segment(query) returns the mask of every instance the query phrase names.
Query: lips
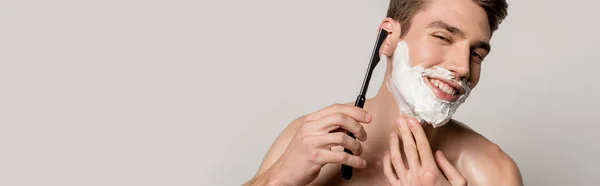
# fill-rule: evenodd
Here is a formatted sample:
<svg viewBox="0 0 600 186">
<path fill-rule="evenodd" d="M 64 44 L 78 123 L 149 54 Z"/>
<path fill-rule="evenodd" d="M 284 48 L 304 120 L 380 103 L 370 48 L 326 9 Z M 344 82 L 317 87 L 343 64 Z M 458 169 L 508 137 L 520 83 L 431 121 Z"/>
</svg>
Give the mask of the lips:
<svg viewBox="0 0 600 186">
<path fill-rule="evenodd" d="M 446 101 L 453 102 L 457 100 L 464 92 L 464 89 L 457 83 L 447 80 L 443 79 L 439 79 L 434 77 L 423 76 L 424 81 L 438 98 Z"/>
</svg>

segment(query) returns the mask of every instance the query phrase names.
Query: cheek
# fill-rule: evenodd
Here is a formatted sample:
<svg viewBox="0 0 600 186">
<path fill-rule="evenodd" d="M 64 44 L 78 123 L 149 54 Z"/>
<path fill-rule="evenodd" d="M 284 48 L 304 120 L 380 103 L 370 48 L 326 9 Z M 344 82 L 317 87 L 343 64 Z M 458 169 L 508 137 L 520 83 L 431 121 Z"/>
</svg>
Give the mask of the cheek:
<svg viewBox="0 0 600 186">
<path fill-rule="evenodd" d="M 442 46 L 431 44 L 429 42 L 425 41 L 421 41 L 417 46 L 410 48 L 410 59 L 411 66 L 423 65 L 426 68 L 434 66 L 438 64 L 442 61 L 443 51 L 443 50 Z"/>
<path fill-rule="evenodd" d="M 481 65 L 479 64 L 472 64 L 470 68 L 470 73 L 471 73 L 469 78 L 470 88 L 473 89 L 478 83 L 480 78 L 481 70 Z"/>
</svg>

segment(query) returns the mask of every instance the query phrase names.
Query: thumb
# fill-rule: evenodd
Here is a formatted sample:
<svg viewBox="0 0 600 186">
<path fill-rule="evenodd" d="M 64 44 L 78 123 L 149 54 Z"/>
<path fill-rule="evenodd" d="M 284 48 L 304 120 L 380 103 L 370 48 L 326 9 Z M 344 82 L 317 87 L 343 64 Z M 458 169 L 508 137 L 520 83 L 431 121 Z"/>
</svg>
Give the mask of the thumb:
<svg viewBox="0 0 600 186">
<path fill-rule="evenodd" d="M 458 185 L 467 185 L 467 182 L 465 178 L 458 171 L 446 158 L 443 153 L 439 150 L 438 150 L 435 155 L 435 159 L 438 166 L 441 169 L 448 180 L 453 186 Z"/>
</svg>

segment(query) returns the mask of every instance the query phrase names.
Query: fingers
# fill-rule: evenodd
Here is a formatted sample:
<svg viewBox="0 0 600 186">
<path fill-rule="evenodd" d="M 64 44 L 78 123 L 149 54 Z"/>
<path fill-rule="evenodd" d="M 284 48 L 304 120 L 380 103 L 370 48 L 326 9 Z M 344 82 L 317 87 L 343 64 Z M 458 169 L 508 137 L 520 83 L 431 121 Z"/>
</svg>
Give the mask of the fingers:
<svg viewBox="0 0 600 186">
<path fill-rule="evenodd" d="M 416 143 L 417 150 L 420 157 L 422 167 L 423 166 L 431 166 L 431 167 L 435 166 L 435 162 L 428 139 L 427 138 L 421 125 L 413 118 L 407 118 L 410 130 L 414 136 Z"/>
<path fill-rule="evenodd" d="M 342 113 L 337 113 L 325 116 L 317 120 L 311 122 L 313 126 L 314 126 L 323 133 L 328 133 L 338 128 L 342 128 L 354 134 L 356 138 L 362 141 L 366 140 L 367 136 L 366 132 L 361 124 L 353 118 L 349 116 Z"/>
<path fill-rule="evenodd" d="M 322 135 L 314 137 L 315 138 L 314 140 L 321 143 L 326 149 L 330 149 L 331 147 L 340 145 L 341 146 L 352 151 L 354 155 L 358 155 L 362 154 L 362 149 L 363 151 L 361 144 L 356 140 L 352 138 L 344 133 L 332 133 L 330 134 Z"/>
<path fill-rule="evenodd" d="M 401 118 L 397 120 L 397 122 L 398 126 L 402 140 L 404 148 L 405 155 L 408 162 L 409 169 L 411 169 L 418 168 L 420 164 L 418 154 L 414 140 L 410 130 L 408 128 L 406 120 L 403 118 Z"/>
<path fill-rule="evenodd" d="M 341 152 L 325 150 L 317 151 L 317 152 L 323 154 L 315 154 L 313 155 L 319 157 L 317 161 L 317 163 L 323 164 L 332 163 L 337 163 L 347 165 L 351 167 L 358 168 L 362 168 L 366 167 L 366 160 L 363 159 L 358 156 L 354 155 L 351 155 L 345 152 Z"/>
<path fill-rule="evenodd" d="M 312 121 L 312 120 L 316 120 L 326 116 L 329 115 L 336 113 L 341 113 L 349 116 L 360 122 L 364 123 L 368 123 L 371 122 L 372 116 L 369 114 L 363 109 L 352 105 L 338 104 L 334 104 L 330 106 L 320 110 L 307 116 L 307 120 Z"/>
<path fill-rule="evenodd" d="M 448 180 L 453 185 L 466 185 L 466 180 L 458 171 L 445 157 L 442 152 L 438 150 L 436 153 L 435 158 L 436 161 L 438 166 L 442 171 Z"/>
<path fill-rule="evenodd" d="M 395 170 L 398 175 L 405 175 L 407 171 L 404 164 L 400 150 L 399 139 L 396 133 L 392 132 L 389 139 L 391 160 Z M 402 176 L 398 176 L 401 178 L 402 180 Z"/>
<path fill-rule="evenodd" d="M 397 178 L 392 169 L 392 165 L 391 161 L 390 152 L 388 151 L 386 151 L 383 158 L 383 164 L 384 174 L 391 186 L 392 185 L 398 185 L 395 183 L 399 182 L 398 178 Z"/>
</svg>

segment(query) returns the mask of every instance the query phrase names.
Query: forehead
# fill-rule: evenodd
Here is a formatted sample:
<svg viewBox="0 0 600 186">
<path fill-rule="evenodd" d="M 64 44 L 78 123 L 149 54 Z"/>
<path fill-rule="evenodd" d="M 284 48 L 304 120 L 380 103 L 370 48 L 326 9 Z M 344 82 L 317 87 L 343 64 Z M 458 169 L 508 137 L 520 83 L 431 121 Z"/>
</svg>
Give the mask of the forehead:
<svg viewBox="0 0 600 186">
<path fill-rule="evenodd" d="M 474 2 L 474 0 L 426 0 L 423 10 L 414 15 L 412 22 L 412 25 L 416 27 L 423 28 L 427 27 L 431 23 L 437 21 L 441 21 L 456 27 L 466 33 L 467 39 L 479 40 L 486 41 L 490 41 L 491 34 L 487 15 L 484 9 Z"/>
</svg>

